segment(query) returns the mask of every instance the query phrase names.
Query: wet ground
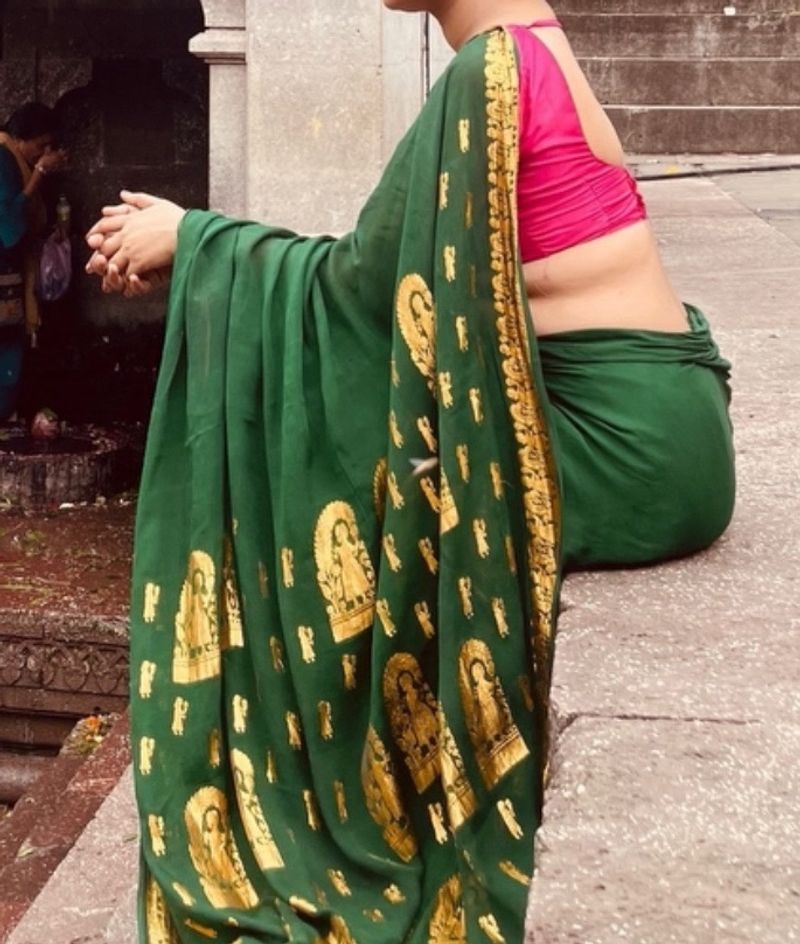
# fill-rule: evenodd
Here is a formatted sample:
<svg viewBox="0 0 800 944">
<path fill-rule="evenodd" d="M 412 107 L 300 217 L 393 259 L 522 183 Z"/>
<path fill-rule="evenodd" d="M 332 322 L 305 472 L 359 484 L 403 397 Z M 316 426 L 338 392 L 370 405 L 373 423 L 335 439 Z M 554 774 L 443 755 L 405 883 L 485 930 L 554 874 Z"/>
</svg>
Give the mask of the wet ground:
<svg viewBox="0 0 800 944">
<path fill-rule="evenodd" d="M 0 609 L 92 617 L 124 617 L 127 612 L 135 495 L 129 493 L 91 505 L 64 509 L 44 514 L 32 514 L 0 509 Z"/>
</svg>

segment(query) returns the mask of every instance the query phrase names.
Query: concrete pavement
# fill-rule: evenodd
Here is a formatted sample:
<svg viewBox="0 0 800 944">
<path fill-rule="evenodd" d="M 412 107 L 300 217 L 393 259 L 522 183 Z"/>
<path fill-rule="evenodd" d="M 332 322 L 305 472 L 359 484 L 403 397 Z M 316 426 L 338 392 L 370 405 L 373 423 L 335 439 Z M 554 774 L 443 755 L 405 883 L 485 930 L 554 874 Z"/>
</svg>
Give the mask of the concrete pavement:
<svg viewBox="0 0 800 944">
<path fill-rule="evenodd" d="M 734 361 L 734 415 L 740 493 L 734 522 L 725 537 L 705 555 L 653 568 L 572 576 L 566 583 L 553 690 L 555 747 L 529 915 L 527 944 L 726 944 L 736 942 L 784 944 L 800 940 L 800 653 L 799 649 L 800 451 L 797 445 L 800 363 L 800 231 L 800 170 L 709 178 L 676 179 L 644 185 L 668 266 L 683 296 L 707 312 L 723 352 Z M 126 776 L 9 940 L 12 944 L 134 944 L 135 814 Z"/>
</svg>

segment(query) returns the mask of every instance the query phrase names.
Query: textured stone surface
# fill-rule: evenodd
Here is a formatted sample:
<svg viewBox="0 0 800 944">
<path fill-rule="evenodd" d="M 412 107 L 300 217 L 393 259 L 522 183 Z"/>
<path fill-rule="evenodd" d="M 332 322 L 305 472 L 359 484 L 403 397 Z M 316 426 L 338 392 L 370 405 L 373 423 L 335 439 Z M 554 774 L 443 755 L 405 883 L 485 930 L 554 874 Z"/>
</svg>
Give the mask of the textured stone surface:
<svg viewBox="0 0 800 944">
<path fill-rule="evenodd" d="M 799 750 L 800 742 L 797 639 L 800 622 L 797 582 L 800 452 L 796 447 L 800 345 L 795 319 L 800 281 L 800 247 L 763 217 L 763 206 L 793 206 L 800 189 L 800 172 L 752 174 L 740 179 L 666 181 L 645 187 L 668 264 L 682 290 L 709 309 L 720 346 L 734 362 L 734 420 L 739 490 L 735 519 L 725 537 L 703 555 L 653 568 L 572 575 L 566 582 L 553 686 L 553 722 L 557 735 L 530 906 L 529 941 L 544 944 L 700 944 L 742 941 L 775 944 L 800 940 Z"/>
</svg>

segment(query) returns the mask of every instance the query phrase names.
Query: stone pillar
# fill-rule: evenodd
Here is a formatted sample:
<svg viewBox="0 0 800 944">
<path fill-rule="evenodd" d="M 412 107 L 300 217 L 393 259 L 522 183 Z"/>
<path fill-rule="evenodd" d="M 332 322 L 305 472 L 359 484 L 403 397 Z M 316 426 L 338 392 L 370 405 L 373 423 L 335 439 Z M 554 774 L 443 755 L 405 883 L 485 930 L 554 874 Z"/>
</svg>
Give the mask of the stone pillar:
<svg viewBox="0 0 800 944">
<path fill-rule="evenodd" d="M 202 0 L 206 29 L 190 41 L 190 51 L 209 64 L 209 115 L 210 129 L 209 152 L 209 208 L 237 217 L 246 217 L 248 213 L 247 170 L 248 139 L 247 116 L 248 82 L 247 69 L 246 0 Z"/>
<path fill-rule="evenodd" d="M 379 0 L 274 0 L 247 4 L 248 60 L 248 206 L 250 216 L 305 233 L 323 232 L 340 233 L 352 227 L 358 211 L 377 182 L 388 154 L 418 109 L 422 96 L 420 17 L 387 12 Z"/>
</svg>

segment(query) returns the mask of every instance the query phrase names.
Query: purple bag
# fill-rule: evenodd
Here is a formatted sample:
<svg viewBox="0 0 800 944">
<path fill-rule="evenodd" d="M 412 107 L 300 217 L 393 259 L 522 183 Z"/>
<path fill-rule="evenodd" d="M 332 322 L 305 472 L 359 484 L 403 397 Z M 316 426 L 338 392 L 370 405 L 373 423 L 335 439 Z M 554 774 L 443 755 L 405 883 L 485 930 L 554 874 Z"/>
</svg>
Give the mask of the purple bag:
<svg viewBox="0 0 800 944">
<path fill-rule="evenodd" d="M 70 285 L 72 274 L 72 258 L 71 243 L 68 238 L 62 238 L 58 230 L 54 230 L 48 238 L 44 241 L 41 252 L 39 265 L 38 294 L 41 300 L 47 302 L 57 301 L 64 296 Z"/>
</svg>

